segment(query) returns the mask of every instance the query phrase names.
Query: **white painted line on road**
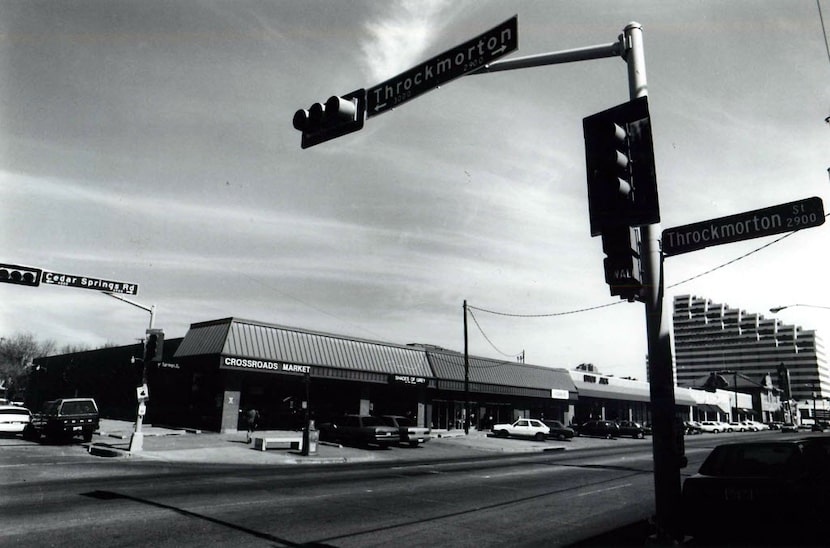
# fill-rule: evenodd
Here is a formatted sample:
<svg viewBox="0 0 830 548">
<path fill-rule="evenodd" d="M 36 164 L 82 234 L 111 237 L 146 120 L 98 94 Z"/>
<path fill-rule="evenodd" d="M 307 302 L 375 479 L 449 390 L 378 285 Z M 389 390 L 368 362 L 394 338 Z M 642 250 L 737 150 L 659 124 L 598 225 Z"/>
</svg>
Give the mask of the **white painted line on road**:
<svg viewBox="0 0 830 548">
<path fill-rule="evenodd" d="M 611 491 L 631 486 L 631 483 L 627 483 L 625 484 L 613 487 L 585 492 L 584 493 L 580 493 L 576 496 L 584 496 Z"/>
</svg>

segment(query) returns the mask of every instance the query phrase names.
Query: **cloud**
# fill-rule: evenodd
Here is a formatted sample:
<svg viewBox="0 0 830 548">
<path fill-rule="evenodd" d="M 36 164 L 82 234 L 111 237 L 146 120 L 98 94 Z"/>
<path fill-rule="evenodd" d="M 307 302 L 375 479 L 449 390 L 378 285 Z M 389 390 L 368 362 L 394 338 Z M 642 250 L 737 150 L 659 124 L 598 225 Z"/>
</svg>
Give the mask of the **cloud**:
<svg viewBox="0 0 830 548">
<path fill-rule="evenodd" d="M 361 46 L 370 76 L 380 82 L 420 62 L 440 31 L 452 19 L 452 15 L 459 12 L 468 2 L 453 0 L 399 0 L 395 2 L 389 2 L 384 15 L 366 23 L 366 27 L 369 37 Z"/>
</svg>

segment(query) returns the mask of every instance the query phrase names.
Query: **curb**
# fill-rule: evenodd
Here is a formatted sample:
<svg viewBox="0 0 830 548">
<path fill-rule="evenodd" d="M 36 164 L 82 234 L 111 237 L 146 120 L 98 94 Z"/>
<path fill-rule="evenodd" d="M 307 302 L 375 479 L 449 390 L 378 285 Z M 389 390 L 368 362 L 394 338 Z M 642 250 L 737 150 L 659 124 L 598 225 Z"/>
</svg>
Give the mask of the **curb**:
<svg viewBox="0 0 830 548">
<path fill-rule="evenodd" d="M 88 445 L 88 451 L 91 455 L 103 457 L 119 457 L 123 458 L 132 456 L 131 451 L 116 448 L 103 444 L 92 443 Z"/>
</svg>

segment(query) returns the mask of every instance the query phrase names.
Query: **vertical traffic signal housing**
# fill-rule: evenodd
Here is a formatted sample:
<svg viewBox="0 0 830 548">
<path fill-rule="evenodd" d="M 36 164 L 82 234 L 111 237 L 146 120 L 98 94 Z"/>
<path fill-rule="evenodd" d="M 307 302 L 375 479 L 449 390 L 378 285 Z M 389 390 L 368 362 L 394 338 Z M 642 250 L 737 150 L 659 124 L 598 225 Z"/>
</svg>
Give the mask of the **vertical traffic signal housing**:
<svg viewBox="0 0 830 548">
<path fill-rule="evenodd" d="M 147 329 L 147 340 L 145 346 L 145 354 L 144 363 L 148 364 L 151 362 L 163 362 L 163 352 L 164 334 L 162 330 L 158 329 Z"/>
<path fill-rule="evenodd" d="M 43 270 L 25 266 L 6 264 L 0 264 L 0 283 L 8 283 L 36 287 L 40 285 Z"/>
<path fill-rule="evenodd" d="M 304 149 L 358 130 L 363 127 L 366 109 L 366 98 L 365 89 L 360 89 L 342 96 L 332 96 L 324 103 L 315 103 L 308 109 L 301 109 L 296 112 L 293 118 L 293 127 L 302 132 L 301 147 Z"/>
<path fill-rule="evenodd" d="M 642 97 L 583 119 L 591 236 L 602 234 L 605 227 L 628 226 L 640 226 L 660 222 L 654 161 L 652 132 L 647 97 Z"/>
<path fill-rule="evenodd" d="M 604 260 L 605 279 L 609 286 L 611 295 L 630 301 L 638 300 L 642 287 L 642 276 L 640 263 L 639 244 L 637 229 L 629 226 L 621 225 L 614 227 L 605 227 L 602 233 L 602 240 L 603 250 L 607 257 Z"/>
</svg>

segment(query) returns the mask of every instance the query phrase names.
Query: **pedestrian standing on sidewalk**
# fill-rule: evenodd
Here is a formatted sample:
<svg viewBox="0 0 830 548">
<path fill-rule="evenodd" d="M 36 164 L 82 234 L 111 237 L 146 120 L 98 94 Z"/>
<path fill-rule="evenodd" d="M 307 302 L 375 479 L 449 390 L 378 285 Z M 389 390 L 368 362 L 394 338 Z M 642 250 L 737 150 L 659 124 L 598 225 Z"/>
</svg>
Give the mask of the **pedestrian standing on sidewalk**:
<svg viewBox="0 0 830 548">
<path fill-rule="evenodd" d="M 259 411 L 252 407 L 246 412 L 247 430 L 247 443 L 251 443 L 252 439 L 252 433 L 256 430 L 260 416 Z"/>
</svg>

